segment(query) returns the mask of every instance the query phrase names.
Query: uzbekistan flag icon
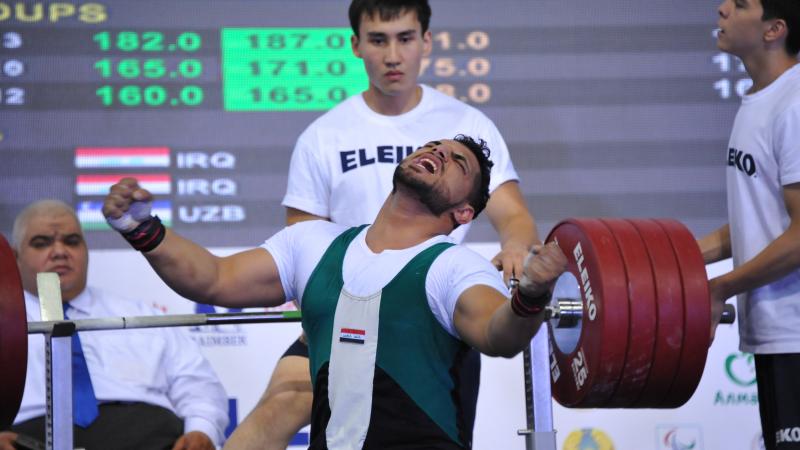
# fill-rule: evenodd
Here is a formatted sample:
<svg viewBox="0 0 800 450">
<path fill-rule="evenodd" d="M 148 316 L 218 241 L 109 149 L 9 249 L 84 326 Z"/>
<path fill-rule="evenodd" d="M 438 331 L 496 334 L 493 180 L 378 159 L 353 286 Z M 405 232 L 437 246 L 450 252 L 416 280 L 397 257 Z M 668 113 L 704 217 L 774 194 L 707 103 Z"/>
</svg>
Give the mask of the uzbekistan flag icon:
<svg viewBox="0 0 800 450">
<path fill-rule="evenodd" d="M 82 201 L 77 204 L 76 211 L 81 225 L 84 230 L 111 230 L 102 212 L 103 201 Z M 157 200 L 152 203 L 151 215 L 158 215 L 165 227 L 172 227 L 172 209 L 171 202 L 167 200 Z"/>
<path fill-rule="evenodd" d="M 358 344 L 364 344 L 365 340 L 365 330 L 346 328 L 342 328 L 340 331 L 340 342 L 346 342 Z"/>
</svg>

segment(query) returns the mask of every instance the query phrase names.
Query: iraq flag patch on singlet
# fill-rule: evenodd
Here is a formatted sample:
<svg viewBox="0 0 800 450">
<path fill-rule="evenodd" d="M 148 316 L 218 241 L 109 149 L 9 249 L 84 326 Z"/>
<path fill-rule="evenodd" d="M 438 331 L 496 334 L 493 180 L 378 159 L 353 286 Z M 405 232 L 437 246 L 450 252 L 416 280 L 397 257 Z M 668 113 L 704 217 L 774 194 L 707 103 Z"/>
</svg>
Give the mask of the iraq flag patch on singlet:
<svg viewBox="0 0 800 450">
<path fill-rule="evenodd" d="M 365 330 L 360 329 L 346 328 L 342 328 L 340 331 L 340 336 L 339 341 L 357 344 L 364 344 L 365 340 Z"/>
</svg>

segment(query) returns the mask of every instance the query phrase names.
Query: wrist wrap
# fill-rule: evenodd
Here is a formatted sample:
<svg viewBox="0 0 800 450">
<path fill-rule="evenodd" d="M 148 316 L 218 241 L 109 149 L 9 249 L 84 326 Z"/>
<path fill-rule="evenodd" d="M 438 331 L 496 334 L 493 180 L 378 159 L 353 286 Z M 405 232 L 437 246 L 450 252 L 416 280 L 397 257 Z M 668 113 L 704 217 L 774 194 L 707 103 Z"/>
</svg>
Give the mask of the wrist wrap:
<svg viewBox="0 0 800 450">
<path fill-rule="evenodd" d="M 131 231 L 121 233 L 124 238 L 129 242 L 134 249 L 143 252 L 147 252 L 156 248 L 164 238 L 166 230 L 164 226 L 161 222 L 158 216 L 153 216 L 139 224 L 136 228 Z"/>
<path fill-rule="evenodd" d="M 521 294 L 519 288 L 514 290 L 511 300 L 511 307 L 513 312 L 520 317 L 530 317 L 542 312 L 551 301 L 552 295 L 549 291 L 538 297 L 529 297 Z"/>
</svg>

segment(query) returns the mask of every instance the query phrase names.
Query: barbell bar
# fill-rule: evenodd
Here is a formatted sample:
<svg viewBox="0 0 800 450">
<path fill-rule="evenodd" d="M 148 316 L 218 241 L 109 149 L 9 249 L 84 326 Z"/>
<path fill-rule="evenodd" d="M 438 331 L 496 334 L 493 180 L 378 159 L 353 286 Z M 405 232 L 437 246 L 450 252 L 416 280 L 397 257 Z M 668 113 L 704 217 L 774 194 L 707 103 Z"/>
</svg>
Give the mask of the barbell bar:
<svg viewBox="0 0 800 450">
<path fill-rule="evenodd" d="M 271 323 L 276 322 L 298 322 L 302 319 L 299 311 L 287 311 L 283 312 L 252 312 L 230 313 L 182 314 L 159 316 L 134 316 L 55 321 L 28 322 L 27 334 L 42 334 L 51 333 L 54 327 L 61 323 L 70 322 L 75 325 L 75 331 L 119 330 L 126 329 L 195 326 L 237 324 Z"/>
</svg>

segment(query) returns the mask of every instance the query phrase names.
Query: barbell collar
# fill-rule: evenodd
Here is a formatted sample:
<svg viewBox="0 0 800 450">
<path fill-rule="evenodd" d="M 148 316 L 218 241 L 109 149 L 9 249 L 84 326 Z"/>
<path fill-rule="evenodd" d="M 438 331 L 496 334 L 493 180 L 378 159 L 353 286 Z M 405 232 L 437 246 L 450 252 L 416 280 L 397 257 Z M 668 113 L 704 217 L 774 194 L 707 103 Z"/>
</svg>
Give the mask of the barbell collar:
<svg viewBox="0 0 800 450">
<path fill-rule="evenodd" d="M 546 308 L 547 311 L 545 320 L 551 320 L 555 328 L 574 328 L 579 325 L 583 314 L 583 305 L 581 299 L 577 298 L 560 297 L 553 300 L 550 305 Z"/>
</svg>

